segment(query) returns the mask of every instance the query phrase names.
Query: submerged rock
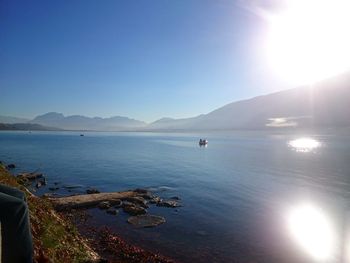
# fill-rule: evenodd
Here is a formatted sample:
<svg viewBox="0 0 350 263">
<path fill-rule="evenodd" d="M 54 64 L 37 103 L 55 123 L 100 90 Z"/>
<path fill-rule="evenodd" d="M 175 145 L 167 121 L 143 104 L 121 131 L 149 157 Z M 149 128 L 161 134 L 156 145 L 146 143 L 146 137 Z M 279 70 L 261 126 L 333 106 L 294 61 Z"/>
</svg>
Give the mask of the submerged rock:
<svg viewBox="0 0 350 263">
<path fill-rule="evenodd" d="M 47 186 L 45 185 L 47 185 L 47 181 L 45 177 L 43 179 L 39 180 L 42 184 L 43 185 Z"/>
<path fill-rule="evenodd" d="M 165 218 L 161 216 L 153 215 L 141 215 L 137 216 L 134 216 L 130 217 L 127 221 L 131 224 L 138 227 L 153 227 L 157 226 L 166 222 Z"/>
<path fill-rule="evenodd" d="M 131 202 L 130 203 L 139 205 L 145 208 L 148 208 L 147 203 L 142 197 L 139 196 L 135 197 L 128 197 L 122 200 L 126 200 L 127 202 Z"/>
<path fill-rule="evenodd" d="M 179 200 L 181 199 L 177 196 L 174 196 L 169 199 L 175 200 Z"/>
<path fill-rule="evenodd" d="M 131 205 L 126 205 L 124 206 L 123 204 L 123 211 L 131 215 L 140 215 L 148 213 L 146 212 L 148 211 L 144 208 L 133 204 Z"/>
<path fill-rule="evenodd" d="M 50 192 L 51 191 L 54 191 L 59 190 L 59 187 L 49 187 Z"/>
<path fill-rule="evenodd" d="M 106 210 L 106 213 L 113 215 L 117 215 L 119 211 L 114 208 L 110 208 Z"/>
<path fill-rule="evenodd" d="M 174 188 L 167 186 L 161 186 L 159 187 L 158 187 L 156 191 L 161 192 L 170 191 L 168 190 L 173 190 Z"/>
<path fill-rule="evenodd" d="M 64 185 L 63 187 L 67 189 L 72 189 L 81 188 L 84 186 L 80 185 Z"/>
<path fill-rule="evenodd" d="M 124 201 L 123 200 L 122 205 L 123 208 L 127 206 L 134 206 L 134 204 L 130 202 L 126 201 Z"/>
<path fill-rule="evenodd" d="M 121 200 L 119 199 L 115 199 L 112 201 L 112 205 L 117 208 L 118 208 L 122 207 L 123 204 Z"/>
<path fill-rule="evenodd" d="M 154 204 L 156 204 L 162 202 L 162 199 L 160 197 L 156 196 L 157 197 L 153 197 L 149 202 L 149 203 Z"/>
<path fill-rule="evenodd" d="M 95 188 L 89 188 L 91 189 L 87 189 L 86 192 L 88 194 L 93 194 L 100 193 L 100 191 Z"/>
<path fill-rule="evenodd" d="M 153 198 L 153 196 L 149 193 L 143 193 L 145 194 L 140 194 L 139 197 L 141 197 L 147 200 L 149 200 Z"/>
<path fill-rule="evenodd" d="M 43 178 L 37 181 L 35 186 L 37 187 L 35 188 L 39 188 L 46 185 L 47 183 L 47 181 L 45 177 L 43 177 Z"/>
<path fill-rule="evenodd" d="M 12 169 L 16 168 L 16 165 L 14 164 L 9 164 L 5 167 L 7 167 L 7 169 Z"/>
<path fill-rule="evenodd" d="M 102 201 L 104 202 L 100 202 L 98 205 L 98 208 L 103 209 L 107 209 L 111 207 L 111 206 L 110 202 L 106 201 Z"/>
<path fill-rule="evenodd" d="M 182 205 L 176 201 L 172 200 L 164 200 L 162 201 L 157 203 L 157 206 L 168 207 L 172 208 L 179 207 Z"/>
</svg>

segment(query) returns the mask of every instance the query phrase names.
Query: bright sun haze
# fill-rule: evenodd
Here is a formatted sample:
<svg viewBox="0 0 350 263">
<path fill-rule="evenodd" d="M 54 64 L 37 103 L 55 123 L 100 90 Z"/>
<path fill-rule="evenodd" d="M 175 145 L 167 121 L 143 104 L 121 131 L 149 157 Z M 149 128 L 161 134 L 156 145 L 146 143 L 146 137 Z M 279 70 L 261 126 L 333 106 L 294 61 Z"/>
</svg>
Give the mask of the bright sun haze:
<svg viewBox="0 0 350 263">
<path fill-rule="evenodd" d="M 292 208 L 289 212 L 287 218 L 289 231 L 297 244 L 306 252 L 314 258 L 318 260 L 327 260 L 334 254 L 335 237 L 335 233 L 330 221 L 325 213 L 320 208 L 308 203 L 304 203 Z"/>
<path fill-rule="evenodd" d="M 273 71 L 282 78 L 295 85 L 309 84 L 344 72 L 350 68 L 350 37 L 349 33 L 350 17 L 350 1 L 346 0 L 288 0 L 282 8 L 277 12 L 268 16 L 269 29 L 266 39 L 266 59 Z"/>
</svg>

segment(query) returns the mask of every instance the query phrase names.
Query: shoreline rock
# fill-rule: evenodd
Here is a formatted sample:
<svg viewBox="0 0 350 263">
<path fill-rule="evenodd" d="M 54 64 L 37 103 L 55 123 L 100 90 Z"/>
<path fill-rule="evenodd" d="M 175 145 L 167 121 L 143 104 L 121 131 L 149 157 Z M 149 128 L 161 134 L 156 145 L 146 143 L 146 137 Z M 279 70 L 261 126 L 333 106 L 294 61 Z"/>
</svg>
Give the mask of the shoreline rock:
<svg viewBox="0 0 350 263">
<path fill-rule="evenodd" d="M 22 179 L 31 181 L 36 179 L 44 177 L 42 173 L 32 172 L 28 172 L 26 173 L 20 173 L 16 176 L 20 179 Z"/>
<path fill-rule="evenodd" d="M 89 194 L 93 194 L 100 193 L 100 191 L 95 188 L 90 188 L 86 190 L 86 193 Z"/>
<path fill-rule="evenodd" d="M 44 194 L 40 197 L 36 196 L 23 186 L 26 182 L 39 187 L 46 185 L 46 179 L 33 181 L 44 176 L 39 173 L 27 173 L 21 174 L 23 178 L 12 176 L 6 169 L 6 165 L 0 165 L 0 182 L 6 184 L 22 189 L 26 192 L 31 216 L 31 222 L 34 244 L 34 250 L 35 262 L 39 262 L 43 258 L 47 258 L 49 262 L 117 262 L 142 262 L 153 263 L 174 262 L 174 261 L 152 252 L 144 250 L 124 241 L 117 235 L 106 232 L 104 236 L 100 240 L 101 234 L 92 236 L 92 238 L 87 238 L 86 234 L 79 229 L 76 217 L 80 217 L 84 210 L 74 210 L 74 208 L 88 208 L 96 205 L 101 201 L 88 203 L 88 206 L 76 206 L 80 202 L 83 195 L 79 194 L 74 196 L 58 197 L 60 195 L 50 191 L 55 191 L 59 189 L 60 182 L 54 182 L 51 187 L 45 189 Z M 140 190 L 114 193 L 96 193 L 88 195 L 98 200 L 106 198 L 110 203 L 111 207 L 106 209 L 106 213 L 113 215 L 117 215 L 119 211 L 111 206 L 120 207 L 125 203 L 127 208 L 129 202 L 132 206 L 147 212 L 141 205 L 147 206 L 148 201 L 152 197 L 147 190 Z M 165 223 L 165 218 L 154 218 L 158 223 L 142 223 L 147 227 L 152 227 L 160 224 Z M 49 248 L 43 247 L 43 243 L 44 239 L 39 235 L 46 233 L 45 240 L 54 245 Z M 60 206 L 69 210 L 58 212 Z M 153 215 L 143 215 L 147 218 L 153 218 Z M 106 253 L 108 250 L 108 260 L 104 260 Z M 94 222 L 87 227 L 90 229 L 94 226 Z M 142 216 L 138 221 L 146 221 Z M 48 228 L 43 232 L 42 227 Z M 56 233 L 65 233 L 63 236 Z M 78 226 L 78 231 L 74 229 Z M 47 222 L 50 222 L 49 228 Z"/>
</svg>

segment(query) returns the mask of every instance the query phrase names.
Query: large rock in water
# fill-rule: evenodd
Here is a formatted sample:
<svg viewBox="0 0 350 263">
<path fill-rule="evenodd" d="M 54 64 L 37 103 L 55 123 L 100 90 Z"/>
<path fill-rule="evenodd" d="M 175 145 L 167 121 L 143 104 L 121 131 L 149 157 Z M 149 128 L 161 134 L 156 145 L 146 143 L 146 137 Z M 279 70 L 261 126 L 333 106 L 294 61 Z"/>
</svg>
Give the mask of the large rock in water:
<svg viewBox="0 0 350 263">
<path fill-rule="evenodd" d="M 100 202 L 98 205 L 99 208 L 102 209 L 108 209 L 112 206 L 111 205 L 109 201 L 102 201 L 104 202 Z"/>
<path fill-rule="evenodd" d="M 140 215 L 148 213 L 146 212 L 148 211 L 144 208 L 133 204 L 131 205 L 124 205 L 123 207 L 123 211 L 131 215 Z"/>
<path fill-rule="evenodd" d="M 162 199 L 160 197 L 156 196 L 150 199 L 152 200 L 148 201 L 150 202 L 148 203 L 155 204 L 162 202 Z"/>
<path fill-rule="evenodd" d="M 128 202 L 132 203 L 138 206 L 140 206 L 144 208 L 148 208 L 147 202 L 141 197 L 140 196 L 137 196 L 133 197 L 129 197 L 122 199 Z"/>
<path fill-rule="evenodd" d="M 157 226 L 166 222 L 165 218 L 160 216 L 152 215 L 141 215 L 137 216 L 133 216 L 131 217 L 126 221 L 131 224 L 138 227 L 153 227 Z"/>
</svg>

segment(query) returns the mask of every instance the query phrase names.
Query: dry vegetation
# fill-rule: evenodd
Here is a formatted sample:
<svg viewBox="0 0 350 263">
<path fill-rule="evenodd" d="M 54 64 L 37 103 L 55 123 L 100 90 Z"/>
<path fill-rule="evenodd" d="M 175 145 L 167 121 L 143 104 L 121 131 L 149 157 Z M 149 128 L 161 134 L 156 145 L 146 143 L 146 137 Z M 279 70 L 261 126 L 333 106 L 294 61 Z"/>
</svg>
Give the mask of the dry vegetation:
<svg viewBox="0 0 350 263">
<path fill-rule="evenodd" d="M 34 196 L 23 187 L 18 179 L 10 174 L 1 164 L 0 166 L 0 183 L 20 189 L 26 193 L 30 212 L 30 216 L 31 226 L 34 244 L 34 252 L 35 262 L 94 262 L 98 260 L 98 256 L 88 245 L 85 239 L 84 240 L 77 231 L 75 226 L 54 211 L 50 202 L 42 198 Z"/>
</svg>

